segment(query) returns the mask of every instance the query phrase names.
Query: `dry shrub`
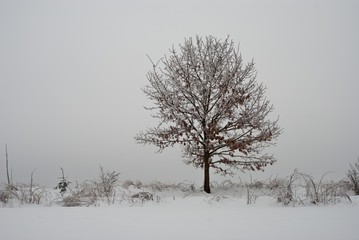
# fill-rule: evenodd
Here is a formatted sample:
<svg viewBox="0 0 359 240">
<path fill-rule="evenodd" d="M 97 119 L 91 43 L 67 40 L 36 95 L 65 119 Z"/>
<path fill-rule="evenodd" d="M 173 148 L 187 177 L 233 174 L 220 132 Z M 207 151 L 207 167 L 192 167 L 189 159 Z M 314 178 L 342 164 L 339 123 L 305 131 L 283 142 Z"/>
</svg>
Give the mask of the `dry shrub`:
<svg viewBox="0 0 359 240">
<path fill-rule="evenodd" d="M 98 202 L 100 201 L 100 197 L 99 197 L 95 187 L 96 186 L 91 183 L 93 182 L 85 181 L 85 182 L 81 184 L 76 188 L 74 189 L 70 189 L 69 193 L 62 198 L 63 206 L 69 207 L 78 206 L 87 206 L 94 205 Z"/>
<path fill-rule="evenodd" d="M 6 205 L 9 201 L 11 198 L 11 192 L 9 191 L 5 188 L 3 189 L 1 189 L 0 192 L 0 202 Z"/>
<path fill-rule="evenodd" d="M 137 193 L 131 196 L 132 199 L 138 199 L 142 201 L 143 202 L 152 200 L 152 201 L 154 200 L 153 195 L 152 193 L 148 192 L 140 192 L 138 193 Z"/>
<path fill-rule="evenodd" d="M 351 189 L 353 190 L 356 195 L 359 195 L 359 157 L 357 161 L 357 162 L 354 163 L 354 165 L 350 164 L 350 168 L 347 172 L 347 176 L 351 185 Z"/>
<path fill-rule="evenodd" d="M 104 170 L 103 166 L 100 166 L 99 175 L 97 180 L 90 181 L 86 181 L 79 185 L 74 189 L 68 189 L 71 190 L 67 194 L 62 197 L 63 206 L 69 207 L 76 206 L 86 206 L 95 205 L 101 202 L 105 202 L 108 204 L 114 204 L 116 197 L 116 187 L 118 183 L 120 173 L 114 171 L 110 171 Z"/>
<path fill-rule="evenodd" d="M 68 196 L 64 197 L 62 201 L 63 201 L 63 206 L 68 207 L 74 207 L 83 206 L 83 203 L 80 198 L 75 195 L 71 195 L 73 196 Z"/>
<path fill-rule="evenodd" d="M 47 190 L 44 188 L 36 185 L 36 186 L 32 184 L 31 185 L 23 184 L 18 184 L 14 185 L 10 185 L 1 191 L 2 200 L 0 200 L 4 203 L 8 203 L 10 199 L 13 199 L 17 201 L 21 204 L 40 204 L 47 196 Z"/>
<path fill-rule="evenodd" d="M 185 192 L 192 192 L 196 191 L 195 183 L 191 182 L 184 182 L 177 184 L 176 188 L 177 187 L 180 191 Z"/>
<path fill-rule="evenodd" d="M 118 182 L 120 173 L 118 173 L 114 171 L 105 171 L 101 165 L 100 167 L 99 176 L 98 180 L 94 182 L 95 187 L 99 197 L 105 198 L 106 202 L 109 203 L 114 203 L 115 197 L 116 197 L 116 193 L 115 188 Z"/>
<path fill-rule="evenodd" d="M 328 182 L 324 182 L 324 178 L 329 172 L 323 174 L 318 183 L 311 175 L 303 173 L 298 172 L 296 169 L 285 181 L 284 187 L 279 187 L 277 194 L 277 200 L 286 206 L 289 205 L 295 205 L 299 204 L 303 205 L 310 204 L 322 204 L 337 203 L 340 199 L 345 198 L 351 201 L 345 190 L 344 190 L 342 181 L 336 183 L 332 181 Z"/>
</svg>

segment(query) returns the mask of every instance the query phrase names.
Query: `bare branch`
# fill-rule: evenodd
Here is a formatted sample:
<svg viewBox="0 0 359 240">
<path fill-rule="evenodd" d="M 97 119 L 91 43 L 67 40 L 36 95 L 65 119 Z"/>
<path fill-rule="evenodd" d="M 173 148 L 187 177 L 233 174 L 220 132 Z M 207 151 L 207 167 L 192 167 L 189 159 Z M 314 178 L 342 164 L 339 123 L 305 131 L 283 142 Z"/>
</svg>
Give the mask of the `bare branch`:
<svg viewBox="0 0 359 240">
<path fill-rule="evenodd" d="M 205 169 L 205 173 L 211 167 L 224 174 L 230 174 L 230 170 L 222 166 L 244 170 L 262 170 L 266 165 L 275 163 L 274 157 L 261 153 L 264 148 L 274 145 L 276 140 L 282 132 L 278 125 L 278 119 L 273 121 L 268 117 L 274 108 L 265 97 L 266 86 L 256 83 L 257 72 L 253 60 L 244 65 L 239 50 L 229 36 L 223 40 L 211 36 L 203 37 L 198 36 L 194 39 L 188 38 L 177 50 L 173 47 L 169 50 L 170 54 L 161 59 L 155 64 L 147 54 L 154 68 L 146 74 L 150 84 L 143 89 L 144 94 L 157 106 L 145 109 L 157 112 L 152 116 L 161 120 L 158 126 L 139 133 L 135 138 L 138 143 L 156 145 L 161 151 L 166 148 L 177 144 L 181 145 L 185 158 L 185 162 Z"/>
</svg>

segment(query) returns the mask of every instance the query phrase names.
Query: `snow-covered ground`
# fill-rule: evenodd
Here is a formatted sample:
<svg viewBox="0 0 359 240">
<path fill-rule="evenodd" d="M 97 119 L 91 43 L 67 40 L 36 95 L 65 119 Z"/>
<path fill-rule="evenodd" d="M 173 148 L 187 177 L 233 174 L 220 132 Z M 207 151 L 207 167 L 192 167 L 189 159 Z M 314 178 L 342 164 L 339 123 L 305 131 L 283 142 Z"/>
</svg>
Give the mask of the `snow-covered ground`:
<svg viewBox="0 0 359 240">
<path fill-rule="evenodd" d="M 284 207 L 267 197 L 259 197 L 254 204 L 246 205 L 246 198 L 220 197 L 203 194 L 195 194 L 191 196 L 164 198 L 160 202 L 150 201 L 143 204 L 115 204 L 109 205 L 103 204 L 99 207 L 72 207 L 68 208 L 54 205 L 50 207 L 35 205 L 23 205 L 19 207 L 5 208 L 0 208 L 0 238 L 6 240 L 39 240 L 44 239 L 59 240 L 84 239 L 88 240 L 109 239 L 144 239 L 148 240 L 175 239 L 194 239 L 219 240 L 241 239 L 262 240 L 266 239 L 281 240 L 308 240 L 312 239 L 335 240 L 341 239 L 350 240 L 359 240 L 358 228 L 359 202 L 359 197 L 352 197 L 353 202 L 343 201 L 334 205 Z"/>
</svg>

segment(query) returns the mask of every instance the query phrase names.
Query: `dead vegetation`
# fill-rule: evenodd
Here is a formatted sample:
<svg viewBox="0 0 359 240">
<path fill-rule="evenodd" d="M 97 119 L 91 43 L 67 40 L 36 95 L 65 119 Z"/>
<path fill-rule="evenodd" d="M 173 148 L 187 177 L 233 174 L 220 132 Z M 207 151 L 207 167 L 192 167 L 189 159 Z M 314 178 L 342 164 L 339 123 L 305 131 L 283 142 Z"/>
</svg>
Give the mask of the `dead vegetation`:
<svg viewBox="0 0 359 240">
<path fill-rule="evenodd" d="M 138 180 L 130 180 L 120 181 L 120 173 L 113 171 L 109 171 L 100 166 L 99 173 L 97 179 L 85 181 L 80 184 L 68 184 L 65 192 L 61 188 L 52 189 L 48 189 L 35 184 L 33 179 L 34 171 L 31 175 L 30 184 L 4 184 L 0 186 L 0 203 L 4 206 L 16 206 L 30 204 L 41 204 L 45 206 L 50 206 L 57 205 L 67 207 L 96 206 L 117 204 L 138 205 L 154 203 L 155 204 L 165 201 L 169 201 L 198 195 L 210 198 L 209 203 L 213 203 L 230 200 L 237 201 L 242 199 L 248 204 L 255 204 L 260 198 L 265 197 L 273 199 L 273 203 L 276 202 L 284 206 L 299 206 L 335 204 L 341 201 L 345 201 L 350 202 L 354 187 L 353 183 L 347 178 L 336 182 L 331 180 L 326 180 L 331 173 L 325 173 L 319 180 L 310 175 L 296 170 L 289 176 L 282 178 L 277 177 L 268 179 L 264 181 L 254 180 L 247 182 L 240 181 L 236 182 L 228 180 L 221 182 L 211 182 L 211 188 L 215 189 L 211 196 L 204 194 L 203 187 L 197 186 L 192 182 L 170 183 L 165 183 L 157 181 L 145 184 Z"/>
</svg>

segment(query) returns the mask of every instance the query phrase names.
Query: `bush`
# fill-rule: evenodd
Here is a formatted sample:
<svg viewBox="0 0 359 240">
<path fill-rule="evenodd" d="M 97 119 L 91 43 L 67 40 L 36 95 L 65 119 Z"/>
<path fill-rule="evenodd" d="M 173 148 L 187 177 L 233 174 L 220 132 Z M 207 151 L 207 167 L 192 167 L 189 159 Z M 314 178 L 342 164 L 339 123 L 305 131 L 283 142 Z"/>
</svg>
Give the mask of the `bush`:
<svg viewBox="0 0 359 240">
<path fill-rule="evenodd" d="M 1 189 L 0 192 L 0 202 L 4 204 L 7 204 L 9 201 L 11 197 L 11 192 L 6 189 Z"/>
<path fill-rule="evenodd" d="M 319 182 L 316 182 L 313 177 L 308 174 L 298 172 L 296 169 L 293 174 L 290 175 L 288 179 L 286 179 L 284 187 L 279 187 L 277 194 L 277 201 L 281 203 L 285 206 L 289 205 L 289 204 L 293 205 L 300 204 L 304 205 L 307 204 L 321 204 L 336 203 L 342 198 L 346 198 L 351 201 L 345 190 L 344 186 L 342 181 L 336 183 L 332 181 L 330 182 L 324 182 L 324 178 L 328 173 L 323 174 Z"/>
<path fill-rule="evenodd" d="M 147 201 L 153 201 L 154 199 L 153 194 L 149 192 L 140 192 L 138 193 L 133 195 L 130 197 L 134 200 L 138 200 L 142 203 L 146 202 Z"/>
<path fill-rule="evenodd" d="M 278 186 L 277 191 L 278 189 L 277 197 L 277 201 L 281 203 L 285 206 L 289 205 L 291 203 L 295 203 L 297 202 L 295 196 L 294 198 L 293 184 L 298 178 L 298 172 L 296 169 L 289 177 L 289 179 L 284 179 L 282 184 L 278 185 L 278 181 L 276 184 Z"/>
<path fill-rule="evenodd" d="M 98 195 L 95 186 L 91 183 L 85 182 L 75 188 L 76 189 L 70 189 L 70 190 L 66 195 L 62 195 L 62 198 L 63 206 L 69 207 L 78 206 L 86 206 L 95 205 L 100 199 Z"/>
<path fill-rule="evenodd" d="M 86 181 L 79 185 L 77 184 L 76 188 L 72 189 L 67 186 L 68 191 L 61 191 L 62 198 L 62 202 L 63 206 L 69 207 L 78 206 L 86 206 L 95 205 L 99 202 L 105 202 L 109 204 L 114 204 L 116 197 L 116 188 L 118 181 L 118 177 L 120 173 L 113 171 L 107 171 L 100 165 L 99 175 L 97 180 Z"/>
<path fill-rule="evenodd" d="M 119 179 L 119 175 L 121 174 L 114 171 L 105 171 L 101 165 L 100 167 L 99 177 L 98 181 L 95 181 L 94 184 L 96 186 L 96 190 L 98 194 L 98 196 L 103 197 L 106 199 L 107 203 L 113 203 L 116 195 L 115 187 Z"/>
<path fill-rule="evenodd" d="M 73 196 L 68 196 L 63 198 L 63 206 L 68 207 L 74 207 L 81 206 L 83 205 L 79 197 L 75 195 L 71 195 Z"/>
<path fill-rule="evenodd" d="M 350 164 L 350 170 L 347 171 L 347 176 L 351 184 L 351 188 L 357 196 L 358 194 L 359 196 L 359 157 L 356 163 L 353 164 L 355 165 Z"/>
</svg>

